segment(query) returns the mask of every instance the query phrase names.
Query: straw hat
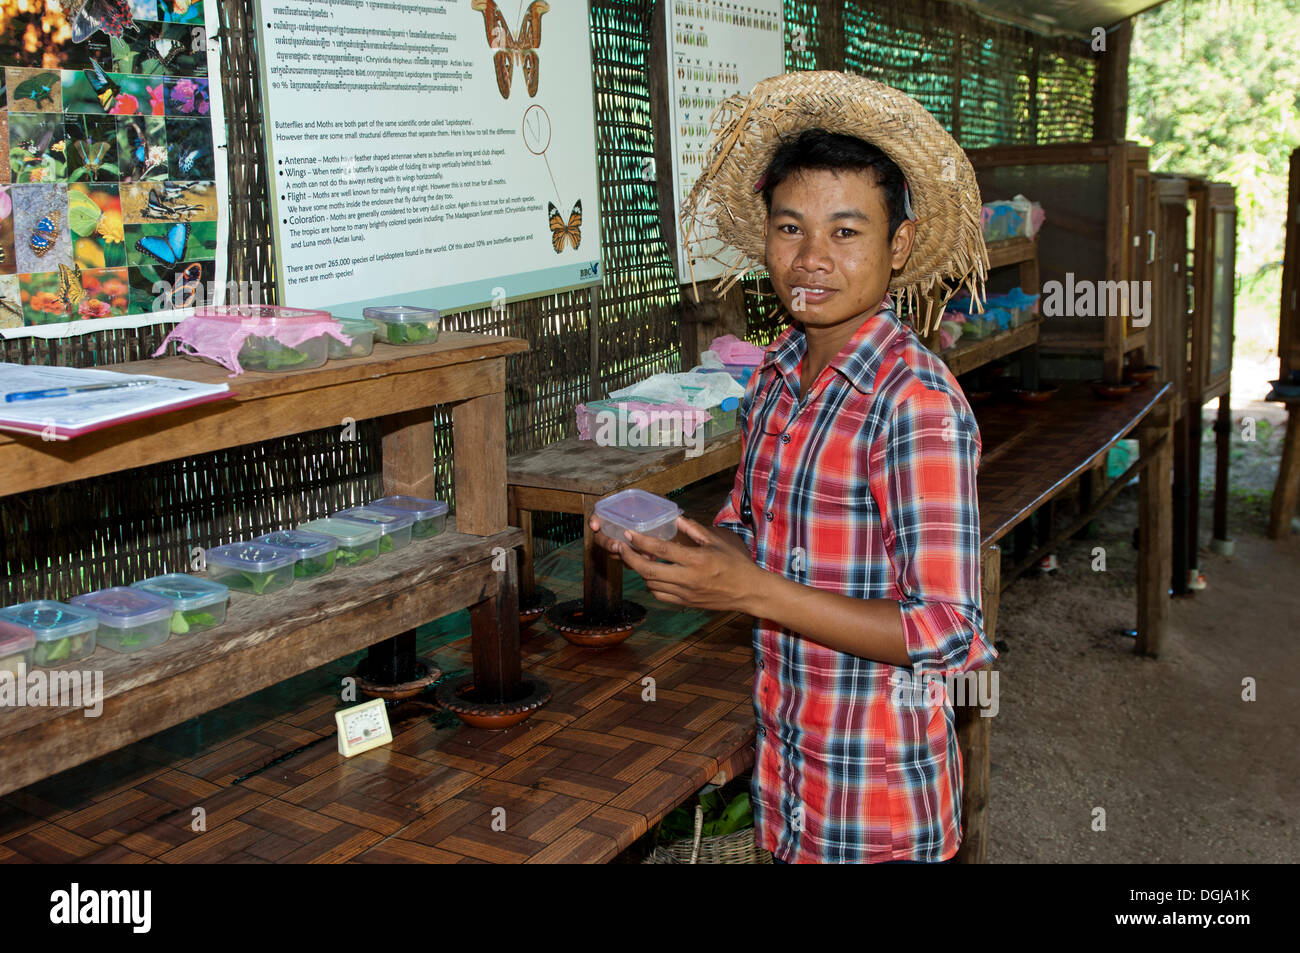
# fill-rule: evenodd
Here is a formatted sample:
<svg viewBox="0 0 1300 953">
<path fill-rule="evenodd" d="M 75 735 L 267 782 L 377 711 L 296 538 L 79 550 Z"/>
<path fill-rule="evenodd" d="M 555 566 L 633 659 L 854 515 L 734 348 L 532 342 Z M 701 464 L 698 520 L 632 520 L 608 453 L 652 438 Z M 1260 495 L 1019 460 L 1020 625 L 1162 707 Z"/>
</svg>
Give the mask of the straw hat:
<svg viewBox="0 0 1300 953">
<path fill-rule="evenodd" d="M 908 302 L 925 330 L 951 296 L 965 285 L 978 308 L 989 263 L 981 227 L 981 199 L 972 166 L 961 148 L 920 103 L 898 90 L 866 78 L 835 71 L 797 71 L 759 81 L 748 96 L 735 95 L 718 104 L 710 120 L 712 138 L 704 168 L 684 204 L 679 223 L 686 254 L 718 261 L 724 269 L 714 289 L 723 292 L 751 272 L 765 270 L 766 207 L 758 184 L 778 147 L 811 127 L 855 136 L 879 147 L 898 165 L 906 180 L 916 220 L 916 239 L 905 269 L 893 276 L 888 289 Z M 725 246 L 713 252 L 707 247 L 715 237 Z"/>
</svg>

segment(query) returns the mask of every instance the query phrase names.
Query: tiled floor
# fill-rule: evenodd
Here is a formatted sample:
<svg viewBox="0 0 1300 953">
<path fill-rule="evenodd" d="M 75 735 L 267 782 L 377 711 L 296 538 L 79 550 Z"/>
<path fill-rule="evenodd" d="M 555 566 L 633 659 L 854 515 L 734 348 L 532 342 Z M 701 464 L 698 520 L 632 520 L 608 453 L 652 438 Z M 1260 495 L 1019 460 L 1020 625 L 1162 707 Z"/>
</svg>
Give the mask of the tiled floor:
<svg viewBox="0 0 1300 953">
<path fill-rule="evenodd" d="M 353 671 L 360 655 L 342 659 L 0 799 L 0 862 L 481 862 L 597 861 L 610 859 L 710 779 L 733 754 L 753 742 L 749 619 L 673 609 L 654 601 L 637 575 L 626 572 L 625 594 L 648 608 L 647 620 L 624 644 L 600 651 L 572 646 L 540 623 L 524 633 L 524 669 L 549 681 L 553 700 L 528 721 L 504 733 L 464 728 L 455 717 L 418 701 L 394 713 L 392 744 L 347 760 L 337 753 L 333 724 L 342 678 Z M 421 629 L 417 645 L 450 675 L 469 669 L 467 613 L 457 613 Z M 564 599 L 581 595 L 581 544 L 571 544 L 540 560 L 538 579 Z M 716 510 L 717 483 L 682 503 L 692 513 L 697 500 L 706 514 Z M 647 700 L 646 676 L 654 679 L 654 700 Z"/>
</svg>

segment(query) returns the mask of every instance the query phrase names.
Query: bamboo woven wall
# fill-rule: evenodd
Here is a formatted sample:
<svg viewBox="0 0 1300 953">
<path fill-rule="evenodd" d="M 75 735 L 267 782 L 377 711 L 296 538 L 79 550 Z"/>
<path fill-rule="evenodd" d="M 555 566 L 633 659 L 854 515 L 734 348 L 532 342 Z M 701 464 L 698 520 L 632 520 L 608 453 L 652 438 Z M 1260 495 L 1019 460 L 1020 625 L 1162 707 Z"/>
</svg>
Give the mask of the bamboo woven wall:
<svg viewBox="0 0 1300 953">
<path fill-rule="evenodd" d="M 669 248 L 660 231 L 654 184 L 641 177 L 642 160 L 654 155 L 646 61 L 656 0 L 589 0 L 605 276 L 598 292 L 569 292 L 448 317 L 448 328 L 509 334 L 530 340 L 530 352 L 511 358 L 507 370 L 508 452 L 540 446 L 572 435 L 574 404 L 657 371 L 679 369 L 680 347 L 674 309 L 681 302 Z M 379 491 L 380 449 L 377 428 L 362 421 L 354 442 L 340 442 L 336 430 L 315 432 L 0 499 L 0 562 L 5 566 L 0 604 L 40 597 L 65 599 L 90 589 L 189 567 L 190 550 L 262 533 L 363 501 Z M 965 146 L 1089 139 L 1093 66 L 1083 42 L 1048 41 L 1023 31 L 981 21 L 967 10 L 935 0 L 900 3 L 786 2 L 787 69 L 843 69 L 870 75 L 918 97 Z M 219 4 L 230 171 L 229 278 L 260 284 L 266 302 L 277 302 L 266 183 L 251 0 L 222 0 Z M 25 339 L 0 343 L 5 361 L 91 366 L 144 359 L 157 347 L 165 328 L 99 332 L 59 342 Z M 544 518 L 535 519 L 539 555 L 582 534 L 577 517 Z M 453 500 L 449 414 L 438 451 L 439 495 Z M 781 329 L 761 316 L 766 307 L 749 294 L 750 340 L 767 344 Z M 598 360 L 592 366 L 591 313 L 598 313 Z M 789 41 L 801 30 L 804 48 L 792 50 Z M 757 291 L 761 278 L 750 278 L 746 290 Z"/>
</svg>

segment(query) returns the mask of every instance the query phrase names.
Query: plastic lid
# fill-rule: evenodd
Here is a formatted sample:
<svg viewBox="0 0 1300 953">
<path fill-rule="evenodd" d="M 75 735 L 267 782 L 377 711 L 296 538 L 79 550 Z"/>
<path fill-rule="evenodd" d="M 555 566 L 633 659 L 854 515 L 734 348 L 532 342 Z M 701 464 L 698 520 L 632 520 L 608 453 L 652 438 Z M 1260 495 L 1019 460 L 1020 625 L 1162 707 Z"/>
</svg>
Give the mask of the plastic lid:
<svg viewBox="0 0 1300 953">
<path fill-rule="evenodd" d="M 594 509 L 595 514 L 602 519 L 609 519 L 633 531 L 643 533 L 673 521 L 683 512 L 679 506 L 664 498 L 640 489 L 633 488 L 619 492 L 596 502 Z"/>
<path fill-rule="evenodd" d="M 97 615 L 101 624 L 114 628 L 128 628 L 169 618 L 174 610 L 170 602 L 159 596 L 131 587 L 113 587 L 74 597 L 71 601 L 73 605 L 93 610 Z"/>
<path fill-rule="evenodd" d="M 242 571 L 269 572 L 297 562 L 298 556 L 297 552 L 262 542 L 248 541 L 216 547 L 207 551 L 206 558 L 208 562 Z"/>
<path fill-rule="evenodd" d="M 343 317 L 335 319 L 345 333 L 354 334 L 373 333 L 375 329 L 372 323 L 362 318 L 350 318 Z"/>
<path fill-rule="evenodd" d="M 739 404 L 739 398 L 733 396 L 724 398 L 719 406 L 722 411 L 727 412 L 738 408 Z"/>
<path fill-rule="evenodd" d="M 399 495 L 394 495 L 373 501 L 369 506 L 373 508 L 409 513 L 416 520 L 422 520 L 447 513 L 449 507 L 447 503 L 442 501 Z"/>
<path fill-rule="evenodd" d="M 55 641 L 71 636 L 95 631 L 99 624 L 99 616 L 92 611 L 50 600 L 37 600 L 0 609 L 0 619 L 31 630 L 38 641 Z"/>
<path fill-rule="evenodd" d="M 30 629 L 11 623 L 0 620 L 0 657 L 24 651 L 34 647 L 36 640 L 34 635 Z"/>
<path fill-rule="evenodd" d="M 357 548 L 377 541 L 383 533 L 377 524 L 348 520 L 336 519 L 331 517 L 311 521 L 300 525 L 299 529 L 328 535 L 337 539 L 340 546 L 350 548 Z"/>
<path fill-rule="evenodd" d="M 415 518 L 411 513 L 366 506 L 346 509 L 333 514 L 333 518 L 378 526 L 383 534 L 387 535 L 413 525 Z"/>
<path fill-rule="evenodd" d="M 327 311 L 272 305 L 249 304 L 245 305 L 214 305 L 198 308 L 193 316 L 201 319 L 264 324 L 272 324 L 282 321 L 330 321 L 332 317 Z"/>
<path fill-rule="evenodd" d="M 171 573 L 157 576 L 133 583 L 132 588 L 139 589 L 167 600 L 174 611 L 188 611 L 223 602 L 229 598 L 229 588 L 222 583 L 182 573 Z"/>
<path fill-rule="evenodd" d="M 311 558 L 338 549 L 338 539 L 321 533 L 298 530 L 285 530 L 271 533 L 258 537 L 254 541 L 284 549 L 293 550 L 299 560 Z"/>
<path fill-rule="evenodd" d="M 424 323 L 435 320 L 440 320 L 441 314 L 439 310 L 407 305 L 394 305 L 396 306 L 368 307 L 363 309 L 364 318 L 382 321 L 388 323 Z"/>
</svg>

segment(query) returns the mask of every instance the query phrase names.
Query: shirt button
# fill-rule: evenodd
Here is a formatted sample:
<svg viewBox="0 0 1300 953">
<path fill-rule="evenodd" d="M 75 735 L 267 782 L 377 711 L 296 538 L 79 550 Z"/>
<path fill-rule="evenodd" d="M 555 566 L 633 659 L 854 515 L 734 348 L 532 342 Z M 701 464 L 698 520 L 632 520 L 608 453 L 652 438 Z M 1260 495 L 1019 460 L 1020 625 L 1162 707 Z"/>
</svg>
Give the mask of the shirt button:
<svg viewBox="0 0 1300 953">
<path fill-rule="evenodd" d="M 766 520 L 770 522 L 774 520 L 774 515 L 773 511 L 768 510 L 765 515 Z"/>
<path fill-rule="evenodd" d="M 766 730 L 764 726 L 759 726 L 758 731 L 759 735 L 765 737 L 766 735 Z"/>
<path fill-rule="evenodd" d="M 760 659 L 758 663 L 758 667 L 761 669 L 765 669 L 765 661 Z"/>
<path fill-rule="evenodd" d="M 787 444 L 790 442 L 790 436 L 787 432 L 781 435 L 781 439 L 782 443 Z"/>
</svg>

